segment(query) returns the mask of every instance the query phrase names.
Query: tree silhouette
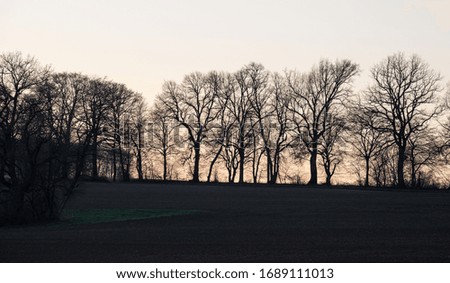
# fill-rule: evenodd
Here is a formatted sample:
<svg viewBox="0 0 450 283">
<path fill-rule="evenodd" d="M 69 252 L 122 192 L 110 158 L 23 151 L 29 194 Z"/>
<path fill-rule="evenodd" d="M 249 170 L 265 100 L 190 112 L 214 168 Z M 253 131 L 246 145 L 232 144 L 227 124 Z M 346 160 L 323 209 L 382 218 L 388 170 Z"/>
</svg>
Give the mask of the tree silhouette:
<svg viewBox="0 0 450 283">
<path fill-rule="evenodd" d="M 301 139 L 310 153 L 310 179 L 308 183 L 312 185 L 317 184 L 317 160 L 319 140 L 324 134 L 328 127 L 328 117 L 330 112 L 335 106 L 338 103 L 348 96 L 350 92 L 350 84 L 354 76 L 359 73 L 357 65 L 348 60 L 342 60 L 332 63 L 327 60 L 321 60 L 318 66 L 315 66 L 308 74 L 302 74 L 292 71 L 286 73 L 287 82 L 291 95 L 291 101 L 289 105 L 289 110 L 293 113 L 296 133 Z"/>
<path fill-rule="evenodd" d="M 364 160 L 365 169 L 364 180 L 364 186 L 367 187 L 369 186 L 370 165 L 371 161 L 375 158 L 387 147 L 392 143 L 384 132 L 377 130 L 377 123 L 379 123 L 375 114 L 365 110 L 363 105 L 359 99 L 358 101 L 353 102 L 353 106 L 349 107 L 348 119 L 349 121 L 349 131 L 346 137 L 347 140 L 355 151 L 356 155 Z"/>
<path fill-rule="evenodd" d="M 158 96 L 155 103 L 150 115 L 151 123 L 151 134 L 150 147 L 157 151 L 161 156 L 163 160 L 163 168 L 162 179 L 167 181 L 168 177 L 168 157 L 174 147 L 176 146 L 173 135 L 175 131 L 175 121 L 171 114 L 171 110 L 167 108 L 166 104 L 162 100 L 165 98 L 162 96 Z"/>
<path fill-rule="evenodd" d="M 397 183 L 398 187 L 402 188 L 406 186 L 404 172 L 407 146 L 413 134 L 426 130 L 430 120 L 434 118 L 438 113 L 438 109 L 435 105 L 438 91 L 440 90 L 439 83 L 441 76 L 431 69 L 421 58 L 416 55 L 407 57 L 401 53 L 390 56 L 374 67 L 371 72 L 373 83 L 367 91 L 365 99 L 366 109 L 381 121 L 381 125 L 375 125 L 376 129 L 383 132 L 389 133 L 397 148 Z"/>
<path fill-rule="evenodd" d="M 200 151 L 202 142 L 205 138 L 211 124 L 219 114 L 217 107 L 217 93 L 209 89 L 205 86 L 206 76 L 198 72 L 185 76 L 182 86 L 178 86 L 173 82 L 169 82 L 163 85 L 163 92 L 164 98 L 162 101 L 171 112 L 172 117 L 182 126 L 187 130 L 191 148 L 194 152 L 194 167 L 192 179 L 193 182 L 199 182 L 200 170 Z"/>
<path fill-rule="evenodd" d="M 246 66 L 234 74 L 234 78 L 236 83 L 235 91 L 231 92 L 226 105 L 231 116 L 234 120 L 234 125 L 231 133 L 233 134 L 228 140 L 228 144 L 237 149 L 239 160 L 239 183 L 244 183 L 244 170 L 248 154 L 247 150 L 252 142 L 252 131 L 253 129 L 251 120 L 253 113 L 250 98 L 249 79 L 249 73 Z M 234 151 L 228 151 L 231 155 Z"/>
<path fill-rule="evenodd" d="M 342 148 L 343 138 L 343 134 L 347 126 L 344 117 L 339 115 L 336 110 L 335 114 L 330 112 L 327 118 L 330 121 L 327 121 L 328 126 L 325 131 L 321 138 L 319 147 L 318 151 L 322 159 L 324 170 L 326 174 L 326 185 L 331 185 L 331 179 L 335 173 L 337 167 L 343 160 L 343 156 L 344 152 Z"/>
</svg>

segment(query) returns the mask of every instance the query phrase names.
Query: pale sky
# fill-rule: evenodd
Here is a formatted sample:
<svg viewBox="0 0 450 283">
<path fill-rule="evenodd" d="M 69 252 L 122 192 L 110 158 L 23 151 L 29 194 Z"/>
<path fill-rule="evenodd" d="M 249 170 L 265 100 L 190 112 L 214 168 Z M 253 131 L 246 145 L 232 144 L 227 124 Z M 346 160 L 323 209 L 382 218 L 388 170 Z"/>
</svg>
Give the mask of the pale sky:
<svg viewBox="0 0 450 283">
<path fill-rule="evenodd" d="M 166 80 L 181 81 L 184 75 L 193 71 L 235 71 L 251 61 L 262 63 L 269 70 L 282 72 L 285 68 L 307 71 L 322 58 L 337 59 L 350 59 L 358 63 L 363 71 L 355 83 L 356 90 L 368 85 L 368 72 L 375 63 L 396 52 L 417 53 L 444 77 L 443 84 L 450 81 L 450 0 L 409 1 L 393 0 L 366 1 L 360 0 L 277 0 L 254 0 L 250 1 L 238 0 L 217 1 L 209 0 L 130 0 L 126 1 L 108 0 L 101 1 L 87 0 L 68 1 L 56 0 L 0 0 L 0 52 L 20 51 L 34 56 L 43 64 L 51 64 L 55 71 L 81 72 L 85 74 L 105 77 L 125 84 L 130 88 L 145 95 L 150 102 L 160 91 L 162 83 Z"/>
</svg>

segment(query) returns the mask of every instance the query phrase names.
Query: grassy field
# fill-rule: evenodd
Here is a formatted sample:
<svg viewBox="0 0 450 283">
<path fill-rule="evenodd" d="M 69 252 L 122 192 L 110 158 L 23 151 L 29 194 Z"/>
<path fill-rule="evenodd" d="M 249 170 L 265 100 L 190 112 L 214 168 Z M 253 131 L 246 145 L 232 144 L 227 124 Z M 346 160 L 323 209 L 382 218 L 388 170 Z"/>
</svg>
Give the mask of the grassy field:
<svg viewBox="0 0 450 283">
<path fill-rule="evenodd" d="M 162 217 L 182 215 L 192 214 L 196 211 L 170 209 L 66 209 L 61 218 L 61 224 L 87 224 L 104 223 L 120 221 L 140 220 L 158 217 Z"/>
<path fill-rule="evenodd" d="M 283 186 L 267 186 L 175 183 L 171 184 L 153 183 L 83 183 L 74 195 L 60 223 L 27 227 L 0 227 L 0 262 L 7 262 L 450 262 L 450 193 L 443 191 L 425 191 L 365 190 L 339 188 Z"/>
</svg>

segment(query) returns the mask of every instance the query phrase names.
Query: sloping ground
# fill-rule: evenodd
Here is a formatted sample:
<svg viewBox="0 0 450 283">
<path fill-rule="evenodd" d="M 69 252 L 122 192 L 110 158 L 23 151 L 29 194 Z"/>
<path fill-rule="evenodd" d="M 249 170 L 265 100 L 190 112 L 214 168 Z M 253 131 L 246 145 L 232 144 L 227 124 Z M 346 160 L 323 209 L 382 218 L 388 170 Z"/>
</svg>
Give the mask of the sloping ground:
<svg viewBox="0 0 450 283">
<path fill-rule="evenodd" d="M 67 208 L 73 211 L 98 209 L 191 211 L 195 213 L 142 219 L 99 223 L 0 228 L 0 262 L 7 262 L 399 262 L 450 262 L 450 193 L 434 191 L 403 192 L 389 191 L 369 191 L 326 188 L 206 185 L 180 184 L 124 184 L 88 183 L 81 186 Z"/>
</svg>

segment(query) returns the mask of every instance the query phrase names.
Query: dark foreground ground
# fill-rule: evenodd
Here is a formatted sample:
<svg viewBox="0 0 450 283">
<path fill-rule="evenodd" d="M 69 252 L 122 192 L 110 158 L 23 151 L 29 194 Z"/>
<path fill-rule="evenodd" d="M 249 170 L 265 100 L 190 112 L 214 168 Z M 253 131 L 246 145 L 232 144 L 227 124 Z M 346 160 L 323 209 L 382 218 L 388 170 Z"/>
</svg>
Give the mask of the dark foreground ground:
<svg viewBox="0 0 450 283">
<path fill-rule="evenodd" d="M 70 209 L 93 208 L 165 208 L 201 211 L 192 215 L 174 216 L 112 223 L 0 228 L 0 262 L 450 262 L 450 193 L 434 191 L 403 192 L 389 191 L 373 191 L 296 187 L 271 187 L 177 184 L 124 184 L 88 183 L 81 186 L 69 205 Z"/>
</svg>

